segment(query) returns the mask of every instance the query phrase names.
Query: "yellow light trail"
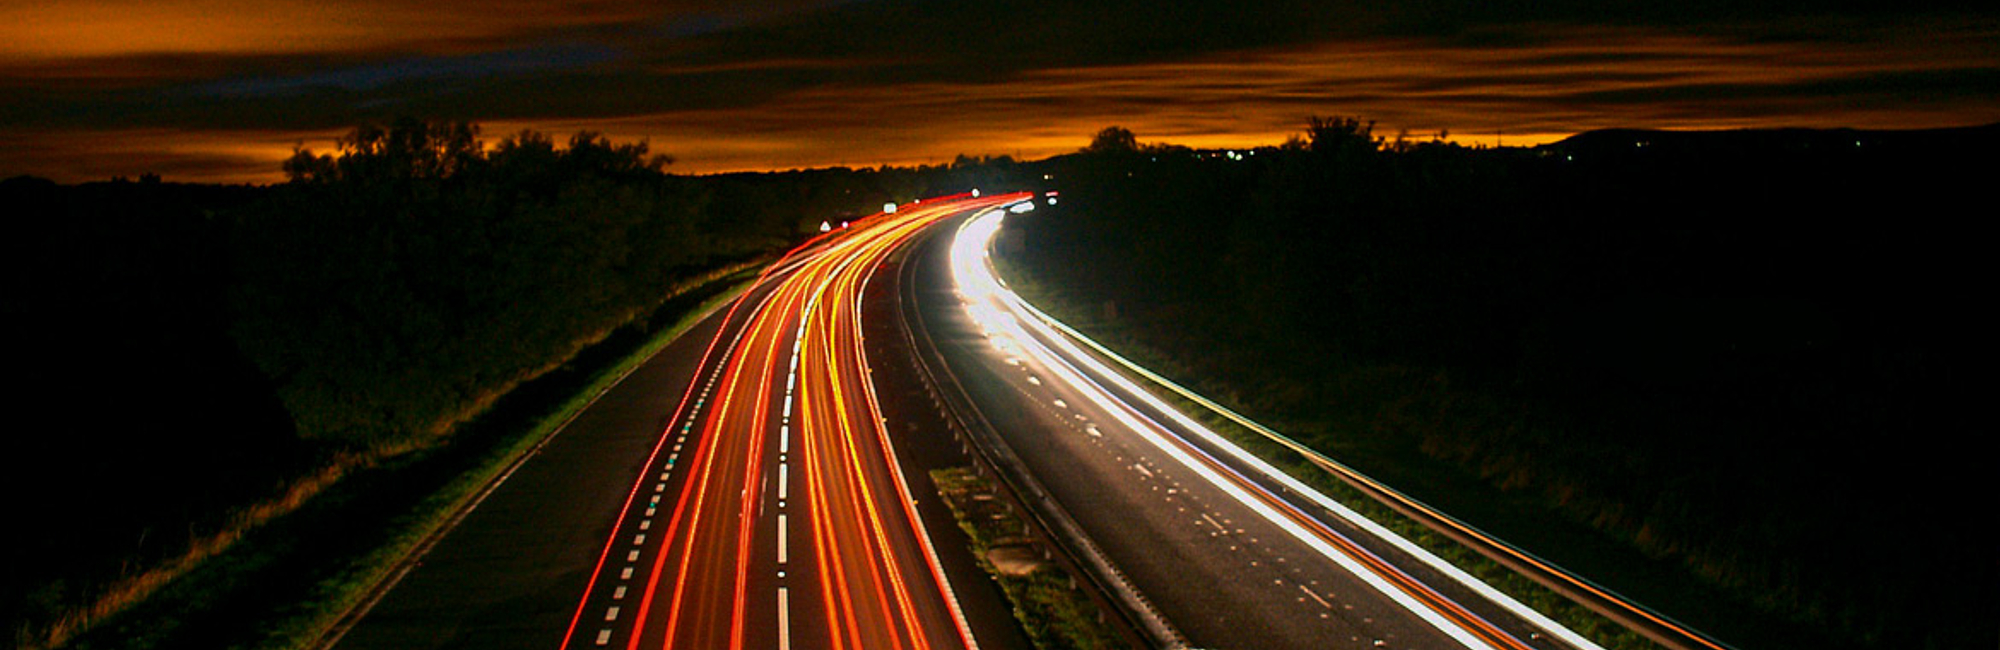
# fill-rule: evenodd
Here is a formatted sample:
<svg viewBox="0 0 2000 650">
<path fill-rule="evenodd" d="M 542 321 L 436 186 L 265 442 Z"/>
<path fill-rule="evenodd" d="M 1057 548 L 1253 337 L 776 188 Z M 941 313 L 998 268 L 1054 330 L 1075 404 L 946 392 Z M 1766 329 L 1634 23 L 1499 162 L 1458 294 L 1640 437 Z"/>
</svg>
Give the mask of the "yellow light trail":
<svg viewBox="0 0 2000 650">
<path fill-rule="evenodd" d="M 621 557 L 612 547 L 637 538 L 627 532 L 652 528 L 652 506 L 640 522 L 620 521 L 564 643 L 611 644 L 612 626 L 579 637 L 578 628 L 598 589 L 628 578 L 640 582 L 638 603 L 628 617 L 614 604 L 605 609 L 604 621 L 621 626 L 625 648 L 735 648 L 811 646 L 905 650 L 976 646 L 913 507 L 872 389 L 860 324 L 862 301 L 870 276 L 900 248 L 943 218 L 1021 200 L 1028 195 L 930 200 L 856 222 L 789 255 L 771 268 L 751 293 L 759 296 L 729 344 L 711 343 L 715 396 L 690 390 L 666 435 L 695 430 L 690 463 L 673 470 L 682 448 L 677 441 L 654 489 L 674 500 L 664 533 L 651 545 L 636 544 Z M 795 478 L 803 483 L 803 504 L 787 503 L 785 485 Z M 650 467 L 632 493 L 637 496 L 653 479 Z M 778 551 L 800 543 L 810 544 L 809 552 Z M 633 567 L 613 574 L 620 557 Z"/>
</svg>

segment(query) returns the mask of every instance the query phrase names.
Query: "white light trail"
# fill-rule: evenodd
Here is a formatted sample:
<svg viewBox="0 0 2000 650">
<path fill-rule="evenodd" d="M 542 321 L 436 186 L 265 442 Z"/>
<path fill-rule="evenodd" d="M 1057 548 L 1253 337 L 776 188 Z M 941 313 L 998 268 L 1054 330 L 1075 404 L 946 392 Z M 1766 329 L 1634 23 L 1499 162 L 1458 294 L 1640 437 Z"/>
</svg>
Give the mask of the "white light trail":
<svg viewBox="0 0 2000 650">
<path fill-rule="evenodd" d="M 1470 648 L 1492 647 L 1461 626 L 1451 622 L 1282 513 L 1186 451 L 1183 446 L 1166 439 L 1174 433 L 1116 397 L 1074 364 L 1109 382 L 1228 456 L 1362 529 L 1570 645 L 1585 650 L 1602 650 L 1599 646 L 1266 463 L 1156 397 L 1069 342 L 1082 336 L 1026 303 L 1004 285 L 993 269 L 987 253 L 1001 226 L 1005 211 L 986 212 L 963 224 L 951 245 L 950 268 L 970 317 L 997 348 L 1011 355 L 1028 355 L 1049 369 L 1054 379 L 1068 384 L 1137 434 L 1227 494 L 1446 634 Z"/>
</svg>

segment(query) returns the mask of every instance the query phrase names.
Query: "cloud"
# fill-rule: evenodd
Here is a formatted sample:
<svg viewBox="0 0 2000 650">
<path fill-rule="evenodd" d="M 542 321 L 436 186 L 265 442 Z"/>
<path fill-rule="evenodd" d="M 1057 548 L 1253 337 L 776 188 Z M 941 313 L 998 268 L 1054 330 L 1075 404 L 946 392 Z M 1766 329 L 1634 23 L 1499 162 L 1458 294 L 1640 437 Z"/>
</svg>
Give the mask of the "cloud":
<svg viewBox="0 0 2000 650">
<path fill-rule="evenodd" d="M 17 49 L 0 49 L 0 135 L 0 175 L 31 172 L 70 180 L 182 168 L 217 179 L 239 162 L 241 180 L 271 180 L 295 141 L 326 148 L 332 136 L 355 124 L 407 115 L 483 122 L 490 132 L 598 130 L 623 139 L 646 138 L 694 172 L 943 161 L 959 153 L 1040 156 L 1074 150 L 1103 125 L 1124 124 L 1146 139 L 1240 147 L 1280 141 L 1312 115 L 1355 115 L 1425 137 L 1442 129 L 1481 142 L 1532 143 L 1605 127 L 1704 128 L 1787 126 L 1926 127 L 2000 120 L 2000 20 L 1965 10 L 1902 15 L 1871 9 L 1800 16 L 1781 8 L 1695 3 L 1666 18 L 1657 7 L 1554 1 L 1505 16 L 1495 3 L 1437 0 L 1393 5 L 1283 0 L 1246 7 L 1188 0 L 1055 3 L 1021 0 L 804 2 L 748 12 L 699 1 L 657 6 L 616 0 L 566 3 L 554 18 L 524 3 L 480 10 L 469 0 L 436 0 L 423 12 L 381 0 L 343 0 L 318 9 L 266 4 L 268 17 L 220 0 L 188 0 L 164 4 L 178 11 L 212 8 L 230 25 L 295 24 L 305 32 L 291 49 L 266 47 L 255 37 L 198 51 L 173 51 L 172 43 L 21 61 Z M 121 134 L 137 143 L 114 146 L 89 134 Z M 381 18 L 359 30 L 351 18 L 372 12 Z"/>
</svg>

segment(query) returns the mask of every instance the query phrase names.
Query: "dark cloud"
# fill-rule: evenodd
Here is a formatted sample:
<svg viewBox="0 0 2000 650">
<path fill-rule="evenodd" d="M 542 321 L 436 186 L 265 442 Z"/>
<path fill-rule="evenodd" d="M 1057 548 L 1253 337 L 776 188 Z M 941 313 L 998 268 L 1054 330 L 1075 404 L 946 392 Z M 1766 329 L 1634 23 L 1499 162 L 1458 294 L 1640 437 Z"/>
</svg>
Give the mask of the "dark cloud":
<svg viewBox="0 0 2000 650">
<path fill-rule="evenodd" d="M 1149 138 L 1235 146 L 1279 141 L 1311 115 L 1353 114 L 1416 133 L 1506 134 L 1512 144 L 1604 127 L 1706 128 L 1770 125 L 1921 127 L 1992 121 L 2000 90 L 2000 23 L 1992 10 L 1969 3 L 1639 2 L 1416 0 L 1410 2 L 1119 0 L 1085 3 L 1010 0 L 799 2 L 744 8 L 720 2 L 641 3 L 616 0 L 559 3 L 438 0 L 423 5 L 375 0 L 257 4 L 247 0 L 83 0 L 81 7 L 126 7 L 169 24 L 204 24 L 179 9 L 208 11 L 220 40 L 158 37 L 35 49 L 19 45 L 54 38 L 15 26 L 0 33 L 25 39 L 0 47 L 0 143 L 0 176 L 32 171 L 78 181 L 126 165 L 134 175 L 150 165 L 213 176 L 238 163 L 240 178 L 271 179 L 293 143 L 319 146 L 355 123 L 409 115 L 486 122 L 490 131 L 586 129 L 651 140 L 695 171 L 940 160 L 962 152 L 1044 155 L 1076 148 L 1101 125 L 1122 123 Z M 53 33 L 89 25 L 89 10 L 6 9 L 0 19 L 58 16 Z M 256 28 L 295 29 L 281 47 Z M 148 144 L 110 147 L 109 133 Z"/>
</svg>

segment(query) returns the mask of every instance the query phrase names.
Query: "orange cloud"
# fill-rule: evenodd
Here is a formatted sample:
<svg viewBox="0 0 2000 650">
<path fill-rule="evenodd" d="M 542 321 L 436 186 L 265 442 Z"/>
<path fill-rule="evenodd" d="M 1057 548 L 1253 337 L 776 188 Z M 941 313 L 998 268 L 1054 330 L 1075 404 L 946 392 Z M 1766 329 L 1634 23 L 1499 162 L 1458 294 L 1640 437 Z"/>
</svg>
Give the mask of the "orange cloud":
<svg viewBox="0 0 2000 650">
<path fill-rule="evenodd" d="M 1765 127 L 1923 128 L 1977 124 L 1998 120 L 2000 55 L 1990 47 L 2000 32 L 1985 24 L 1910 23 L 1818 26 L 1803 35 L 1769 39 L 1769 26 L 1748 25 L 1703 34 L 1638 27 L 1514 26 L 1455 39 L 1372 38 L 1221 52 L 1178 59 L 1113 65 L 1073 65 L 953 79 L 934 74 L 899 80 L 894 63 L 837 58 L 647 63 L 655 70 L 610 77 L 568 73 L 558 86 L 514 79 L 485 90 L 474 81 L 458 80 L 451 103 L 485 126 L 490 140 L 526 127 L 561 135 L 588 128 L 622 140 L 644 139 L 680 160 L 673 169 L 692 173 L 944 162 L 961 153 L 1037 158 L 1079 149 L 1097 129 L 1116 124 L 1132 129 L 1143 139 L 1209 147 L 1245 147 L 1282 142 L 1314 115 L 1376 119 L 1378 134 L 1426 139 L 1445 129 L 1463 143 L 1526 145 L 1556 140 L 1585 130 L 1619 127 L 1698 129 Z M 70 181 L 156 171 L 172 179 L 270 181 L 296 141 L 327 150 L 336 132 L 286 129 L 267 124 L 252 132 L 205 129 L 112 129 L 96 136 L 80 125 L 53 136 L 0 129 L 0 175 L 31 172 Z M 524 97 L 533 101 L 481 117 L 481 108 Z"/>
<path fill-rule="evenodd" d="M 648 138 L 661 150 L 677 153 L 682 171 L 756 170 L 808 166 L 949 161 L 956 154 L 1003 154 L 1034 158 L 1077 150 L 1104 125 L 1124 125 L 1146 139 L 1215 148 L 1275 144 L 1301 131 L 1308 116 L 1353 115 L 1378 121 L 1377 133 L 1391 136 L 1403 129 L 1419 140 L 1447 130 L 1462 143 L 1521 145 L 1549 142 L 1590 129 L 1624 127 L 1703 129 L 1770 127 L 1923 128 L 1984 123 L 2000 117 L 1983 97 L 1916 96 L 1940 71 L 1993 69 L 2000 61 L 1978 45 L 1993 37 L 1985 32 L 1931 32 L 1918 39 L 1863 41 L 1814 47 L 1794 42 L 1764 42 L 1640 29 L 1541 27 L 1532 46 L 1476 48 L 1416 40 L 1374 40 L 1230 53 L 1183 61 L 1031 71 L 1000 81 L 821 86 L 797 91 L 757 105 L 559 123 L 565 128 L 592 128 L 629 138 Z"/>
</svg>

